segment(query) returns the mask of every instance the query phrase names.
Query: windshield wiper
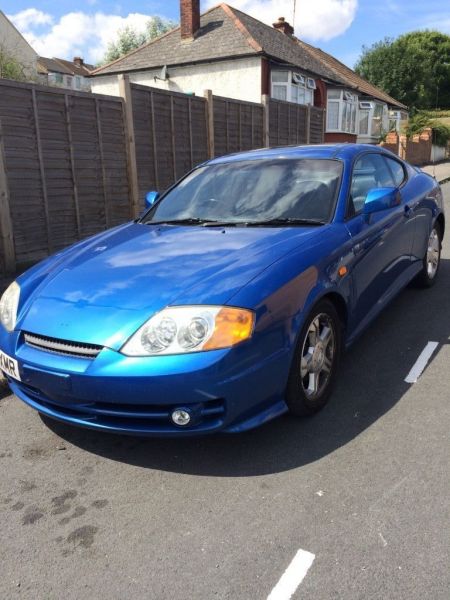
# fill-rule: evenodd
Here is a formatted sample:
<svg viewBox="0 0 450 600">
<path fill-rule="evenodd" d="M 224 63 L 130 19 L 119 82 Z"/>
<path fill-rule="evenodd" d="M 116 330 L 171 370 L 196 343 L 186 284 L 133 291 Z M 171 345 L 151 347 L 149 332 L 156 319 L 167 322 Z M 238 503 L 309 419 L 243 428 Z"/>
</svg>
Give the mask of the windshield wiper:
<svg viewBox="0 0 450 600">
<path fill-rule="evenodd" d="M 277 218 L 265 220 L 257 221 L 246 221 L 244 224 L 247 226 L 322 226 L 326 224 L 326 221 L 314 219 L 296 218 L 287 217 L 285 218 Z"/>
<path fill-rule="evenodd" d="M 324 221 L 312 219 L 304 219 L 287 217 L 285 218 L 281 218 L 253 221 L 223 221 L 195 218 L 172 219 L 157 221 L 147 221 L 143 224 L 152 225 L 160 225 L 164 224 L 173 225 L 200 225 L 204 227 L 238 227 L 269 226 L 321 226 L 327 223 Z"/>
<path fill-rule="evenodd" d="M 217 222 L 205 219 L 195 218 L 185 218 L 183 219 L 172 219 L 157 221 L 145 221 L 144 223 L 148 225 L 174 224 L 174 225 L 178 224 L 183 225 L 195 225 L 214 224 Z"/>
</svg>

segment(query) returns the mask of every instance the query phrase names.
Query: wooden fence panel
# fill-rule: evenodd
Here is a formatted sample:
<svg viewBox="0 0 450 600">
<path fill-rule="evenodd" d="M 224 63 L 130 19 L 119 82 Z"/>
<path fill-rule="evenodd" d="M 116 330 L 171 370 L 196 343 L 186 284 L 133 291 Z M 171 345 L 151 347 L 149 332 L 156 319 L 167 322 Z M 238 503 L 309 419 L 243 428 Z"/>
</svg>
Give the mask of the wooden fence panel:
<svg viewBox="0 0 450 600">
<path fill-rule="evenodd" d="M 165 190 L 192 168 L 208 158 L 208 145 L 206 115 L 206 102 L 204 98 L 132 84 L 132 101 L 140 198 L 142 203 L 146 192 L 150 190 Z"/>
<path fill-rule="evenodd" d="M 105 205 L 105 225 L 108 228 L 125 222 L 131 218 L 131 209 L 130 186 L 128 178 L 127 161 L 127 153 L 122 104 L 111 99 L 96 98 L 98 119 L 97 117 L 100 152 Z"/>
<path fill-rule="evenodd" d="M 269 138 L 271 146 L 295 145 L 308 143 L 310 135 L 308 131 L 308 126 L 310 110 L 316 110 L 323 114 L 323 110 L 296 104 L 271 99 L 269 102 Z"/>
<path fill-rule="evenodd" d="M 229 153 L 242 151 L 260 148 L 264 146 L 263 126 L 264 110 L 263 106 L 259 104 L 231 99 L 217 96 L 213 96 L 212 102 L 213 106 L 214 142 L 215 156 L 220 156 Z"/>
<path fill-rule="evenodd" d="M 36 115 L 35 124 L 37 131 L 38 154 L 42 165 L 41 187 L 44 204 L 46 208 L 46 223 L 49 253 L 59 250 L 72 243 L 78 239 L 77 215 L 75 204 L 74 184 L 71 163 L 70 147 L 65 98 L 64 94 L 56 94 L 33 90 L 32 91 L 36 104 Z"/>
<path fill-rule="evenodd" d="M 130 207 L 123 103 L 121 99 L 92 94 L 0 80 L 0 160 L 3 166 L 5 183 L 14 242 L 14 265 L 26 266 L 78 240 L 130 219 Z M 3 247 L 0 267 L 5 266 Z M 5 246 L 5 235 L 2 228 L 2 246 Z"/>
<path fill-rule="evenodd" d="M 9 193 L 9 206 L 14 237 L 15 260 L 19 263 L 27 263 L 45 257 L 49 250 L 45 202 L 42 191 L 41 163 L 38 152 L 35 111 L 31 86 L 20 86 L 0 81 L 0 120 L 6 177 Z"/>
<path fill-rule="evenodd" d="M 96 104 L 94 99 L 82 97 L 74 97 L 69 99 L 69 107 L 72 137 L 74 173 L 80 222 L 79 238 L 83 238 L 93 234 L 100 229 L 106 228 L 105 190 L 104 190 L 100 157 L 100 149 L 99 136 L 97 128 L 97 119 Z"/>
</svg>

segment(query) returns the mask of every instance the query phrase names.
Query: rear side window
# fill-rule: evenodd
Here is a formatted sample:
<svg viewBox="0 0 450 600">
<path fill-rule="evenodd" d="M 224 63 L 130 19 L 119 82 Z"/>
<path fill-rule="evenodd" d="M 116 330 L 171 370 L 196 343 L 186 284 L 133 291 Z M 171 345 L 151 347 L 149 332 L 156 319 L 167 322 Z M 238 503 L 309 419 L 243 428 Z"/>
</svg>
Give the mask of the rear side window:
<svg viewBox="0 0 450 600">
<path fill-rule="evenodd" d="M 395 187 L 399 187 L 403 183 L 405 179 L 405 172 L 403 166 L 397 161 L 388 157 L 384 157 L 392 173 L 394 179 Z"/>
</svg>

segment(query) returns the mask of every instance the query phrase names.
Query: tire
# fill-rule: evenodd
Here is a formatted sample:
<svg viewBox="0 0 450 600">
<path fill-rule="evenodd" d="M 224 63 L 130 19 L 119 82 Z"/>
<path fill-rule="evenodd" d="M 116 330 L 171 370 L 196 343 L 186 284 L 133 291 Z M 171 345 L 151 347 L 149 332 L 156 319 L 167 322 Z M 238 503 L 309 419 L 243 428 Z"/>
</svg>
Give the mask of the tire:
<svg viewBox="0 0 450 600">
<path fill-rule="evenodd" d="M 442 242 L 442 235 L 440 225 L 436 222 L 432 229 L 428 240 L 427 247 L 423 261 L 422 268 L 415 280 L 418 286 L 423 288 L 427 288 L 431 287 L 435 284 L 439 270 L 440 265 Z"/>
<path fill-rule="evenodd" d="M 306 320 L 299 336 L 290 371 L 286 392 L 286 400 L 290 413 L 297 416 L 306 416 L 313 415 L 324 407 L 330 396 L 335 382 L 340 358 L 342 338 L 342 324 L 334 305 L 326 299 L 319 302 L 313 309 Z M 319 338 L 324 338 L 319 345 L 317 338 L 317 327 L 319 331 Z"/>
</svg>

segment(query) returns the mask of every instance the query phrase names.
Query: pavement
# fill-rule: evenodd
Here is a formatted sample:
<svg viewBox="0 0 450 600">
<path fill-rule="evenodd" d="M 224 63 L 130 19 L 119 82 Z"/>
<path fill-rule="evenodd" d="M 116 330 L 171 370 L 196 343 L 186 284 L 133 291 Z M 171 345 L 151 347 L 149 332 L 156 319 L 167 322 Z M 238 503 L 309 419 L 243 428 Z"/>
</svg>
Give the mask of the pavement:
<svg viewBox="0 0 450 600">
<path fill-rule="evenodd" d="M 437 181 L 441 183 L 450 180 L 450 160 L 442 162 L 432 165 L 426 165 L 420 168 L 436 178 Z"/>
<path fill-rule="evenodd" d="M 255 431 L 240 435 L 184 440 L 133 439 L 81 430 L 44 419 L 10 394 L 0 399 L 0 599 L 153 599 L 157 600 L 264 599 L 283 600 L 291 596 L 297 600 L 448 600 L 450 585 L 450 497 L 449 493 L 450 370 L 450 234 L 444 244 L 441 271 L 436 285 L 429 290 L 405 289 L 343 358 L 338 385 L 328 406 L 311 419 L 280 418 Z M 405 378 L 430 340 L 439 343 L 429 363 L 417 383 L 405 383 Z M 448 215 L 450 211 L 450 183 L 444 186 Z"/>
</svg>

